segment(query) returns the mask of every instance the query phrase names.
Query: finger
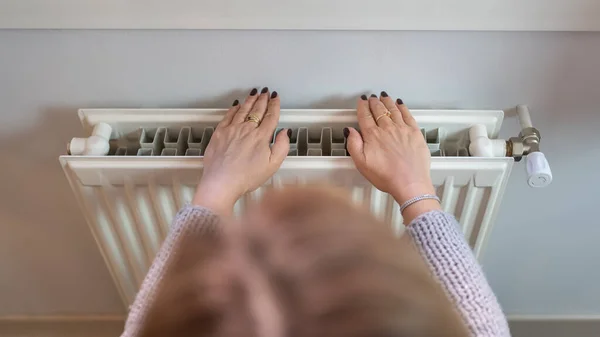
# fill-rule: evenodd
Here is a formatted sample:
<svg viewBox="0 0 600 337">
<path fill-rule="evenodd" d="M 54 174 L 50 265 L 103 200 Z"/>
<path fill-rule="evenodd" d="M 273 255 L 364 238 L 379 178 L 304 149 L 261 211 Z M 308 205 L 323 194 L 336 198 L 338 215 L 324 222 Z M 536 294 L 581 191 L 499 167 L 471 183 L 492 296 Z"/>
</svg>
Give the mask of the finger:
<svg viewBox="0 0 600 337">
<path fill-rule="evenodd" d="M 234 124 L 240 124 L 245 122 L 247 116 L 253 107 L 258 97 L 257 95 L 258 91 L 255 87 L 249 94 L 244 102 L 241 106 L 238 111 L 234 116 L 231 123 Z"/>
<path fill-rule="evenodd" d="M 397 123 L 404 124 L 401 113 L 397 106 L 395 104 L 393 99 L 384 91 L 382 91 L 380 97 L 380 99 L 383 104 L 387 110 L 391 113 L 391 117 L 394 122 Z"/>
<path fill-rule="evenodd" d="M 344 134 L 347 139 L 347 149 L 351 157 L 357 166 L 363 165 L 366 160 L 364 153 L 364 143 L 362 137 L 357 130 L 351 127 L 349 127 L 344 129 Z"/>
<path fill-rule="evenodd" d="M 416 121 L 409 110 L 400 98 L 399 97 L 396 101 L 396 105 L 400 112 L 401 112 L 402 118 L 405 124 L 412 127 L 418 127 L 418 125 Z"/>
<path fill-rule="evenodd" d="M 267 110 L 267 106 L 269 101 L 269 91 L 268 87 L 264 87 L 261 91 L 256 102 L 253 107 L 248 114 L 256 116 L 262 123 L 263 116 L 265 115 L 265 114 Z"/>
<path fill-rule="evenodd" d="M 265 132 L 265 134 L 272 134 L 276 128 L 279 121 L 280 115 L 280 98 L 277 92 L 275 90 L 271 95 L 271 97 L 268 103 L 267 110 L 266 114 L 263 116 L 261 124 L 259 128 Z"/>
<path fill-rule="evenodd" d="M 362 95 L 359 99 L 357 105 L 357 117 L 359 126 L 361 130 L 365 131 L 372 127 L 376 127 L 377 125 L 370 110 L 368 99 L 366 95 Z"/>
<path fill-rule="evenodd" d="M 288 156 L 290 146 L 289 129 L 285 129 L 280 131 L 276 136 L 275 141 L 272 147 L 271 146 L 271 151 L 270 162 L 275 165 L 279 168 L 284 160 Z"/>
<path fill-rule="evenodd" d="M 369 99 L 369 105 L 375 121 L 378 126 L 383 126 L 387 124 L 391 124 L 394 122 L 387 115 L 388 111 L 383 103 L 378 99 L 376 95 L 373 94 Z"/>
<path fill-rule="evenodd" d="M 239 102 L 240 101 L 236 99 L 233 103 L 232 106 L 227 112 L 222 120 L 217 126 L 217 128 L 228 126 L 231 122 L 234 116 L 238 111 L 240 107 Z"/>
</svg>

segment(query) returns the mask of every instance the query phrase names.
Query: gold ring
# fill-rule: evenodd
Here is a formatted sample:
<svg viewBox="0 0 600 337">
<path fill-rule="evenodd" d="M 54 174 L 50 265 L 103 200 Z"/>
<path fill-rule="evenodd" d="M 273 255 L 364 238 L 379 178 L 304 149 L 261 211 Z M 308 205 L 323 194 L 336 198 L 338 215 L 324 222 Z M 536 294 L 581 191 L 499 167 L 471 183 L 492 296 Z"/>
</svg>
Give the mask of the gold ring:
<svg viewBox="0 0 600 337">
<path fill-rule="evenodd" d="M 391 114 L 389 112 L 384 114 L 383 114 L 379 116 L 375 119 L 376 123 L 381 119 L 381 118 L 386 117 L 390 118 Z"/>
<path fill-rule="evenodd" d="M 259 125 L 261 121 L 259 117 L 257 115 L 253 114 L 249 114 L 246 119 L 247 122 L 257 123 L 255 124 Z"/>
</svg>

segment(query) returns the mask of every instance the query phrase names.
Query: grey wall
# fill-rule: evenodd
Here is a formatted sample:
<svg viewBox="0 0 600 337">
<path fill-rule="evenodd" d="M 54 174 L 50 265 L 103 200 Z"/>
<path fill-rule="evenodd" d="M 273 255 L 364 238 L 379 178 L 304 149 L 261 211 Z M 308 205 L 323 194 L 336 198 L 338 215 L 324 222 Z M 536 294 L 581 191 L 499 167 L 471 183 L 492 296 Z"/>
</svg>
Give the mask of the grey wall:
<svg viewBox="0 0 600 337">
<path fill-rule="evenodd" d="M 0 31 L 0 193 L 0 314 L 120 314 L 124 311 L 112 281 L 72 196 L 57 160 L 70 137 L 82 134 L 75 109 L 81 107 L 225 107 L 252 87 L 267 85 L 280 92 L 285 108 L 351 108 L 358 94 L 385 89 L 391 94 L 400 96 L 413 108 L 508 108 L 521 102 L 531 105 L 535 125 L 543 132 L 543 149 L 552 165 L 555 182 L 547 189 L 533 190 L 526 186 L 523 164 L 516 165 L 483 261 L 491 283 L 508 314 L 600 315 L 600 271 L 597 267 L 600 249 L 594 247 L 600 235 L 596 193 L 600 188 L 600 146 L 597 138 L 600 122 L 600 33 L 392 32 L 123 31 Z M 514 117 L 507 118 L 502 135 L 510 136 L 519 129 Z"/>
</svg>

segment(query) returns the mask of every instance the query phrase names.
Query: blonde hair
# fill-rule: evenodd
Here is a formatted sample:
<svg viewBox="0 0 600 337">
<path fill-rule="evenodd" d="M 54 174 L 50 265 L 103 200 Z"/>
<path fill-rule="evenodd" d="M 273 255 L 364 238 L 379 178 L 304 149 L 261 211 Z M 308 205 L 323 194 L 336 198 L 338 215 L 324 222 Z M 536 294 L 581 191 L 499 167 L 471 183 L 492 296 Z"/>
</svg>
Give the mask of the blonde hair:
<svg viewBox="0 0 600 337">
<path fill-rule="evenodd" d="M 377 220 L 365 209 L 357 208 L 342 192 L 317 188 L 286 188 L 268 193 L 240 223 L 223 223 L 224 233 L 203 236 L 184 242 L 172 271 L 166 275 L 142 333 L 146 337 L 179 336 L 251 337 L 360 336 L 468 336 L 467 331 L 446 296 L 430 274 L 409 240 L 396 238 L 388 226 Z"/>
</svg>

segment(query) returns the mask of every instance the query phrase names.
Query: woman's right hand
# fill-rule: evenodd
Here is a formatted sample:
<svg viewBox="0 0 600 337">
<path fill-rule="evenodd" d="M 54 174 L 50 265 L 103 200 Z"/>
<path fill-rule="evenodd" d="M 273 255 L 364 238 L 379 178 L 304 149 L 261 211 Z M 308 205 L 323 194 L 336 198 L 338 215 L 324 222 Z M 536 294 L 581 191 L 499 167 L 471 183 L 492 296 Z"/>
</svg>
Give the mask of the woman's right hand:
<svg viewBox="0 0 600 337">
<path fill-rule="evenodd" d="M 198 205 L 206 207 L 219 214 L 227 216 L 232 212 L 234 204 L 243 194 L 254 190 L 263 184 L 278 170 L 289 151 L 289 143 L 291 130 L 283 130 L 276 136 L 274 144 L 270 148 L 270 141 L 275 131 L 279 120 L 280 110 L 280 98 L 276 92 L 270 94 L 266 86 L 259 95 L 257 89 L 253 89 L 241 106 L 237 99 L 217 127 L 205 151 L 203 174 L 192 203 Z M 249 116 L 257 118 L 256 122 L 249 120 Z"/>
<path fill-rule="evenodd" d="M 359 172 L 377 188 L 392 195 L 397 202 L 401 204 L 414 197 L 426 194 L 436 195 L 430 176 L 430 153 L 425 140 L 415 120 L 400 98 L 395 102 L 386 92 L 382 92 L 380 100 L 375 94 L 368 98 L 364 95 L 359 98 L 357 110 L 358 120 L 361 132 L 353 128 L 344 129 L 347 139 L 347 148 Z M 428 199 L 416 203 L 406 208 L 403 215 L 405 223 L 409 223 L 417 216 L 428 211 L 440 209 L 438 201 Z M 390 115 L 386 116 L 387 111 Z"/>
</svg>

